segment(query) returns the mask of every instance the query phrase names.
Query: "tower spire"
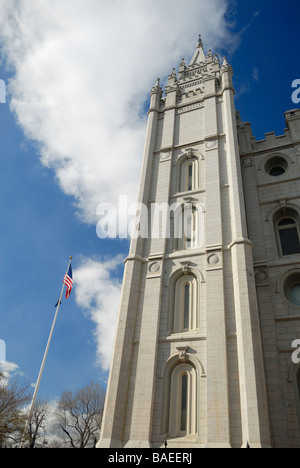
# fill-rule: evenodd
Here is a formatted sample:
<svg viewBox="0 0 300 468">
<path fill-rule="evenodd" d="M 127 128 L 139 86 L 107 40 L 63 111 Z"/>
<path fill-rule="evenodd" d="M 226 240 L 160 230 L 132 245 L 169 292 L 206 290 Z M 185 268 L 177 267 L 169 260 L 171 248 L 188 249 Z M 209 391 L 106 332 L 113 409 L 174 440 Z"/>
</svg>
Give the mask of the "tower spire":
<svg viewBox="0 0 300 468">
<path fill-rule="evenodd" d="M 201 63 L 201 62 L 205 62 L 206 58 L 204 53 L 203 46 L 202 37 L 200 33 L 199 36 L 196 50 L 191 61 L 189 65 L 190 66 Z"/>
</svg>

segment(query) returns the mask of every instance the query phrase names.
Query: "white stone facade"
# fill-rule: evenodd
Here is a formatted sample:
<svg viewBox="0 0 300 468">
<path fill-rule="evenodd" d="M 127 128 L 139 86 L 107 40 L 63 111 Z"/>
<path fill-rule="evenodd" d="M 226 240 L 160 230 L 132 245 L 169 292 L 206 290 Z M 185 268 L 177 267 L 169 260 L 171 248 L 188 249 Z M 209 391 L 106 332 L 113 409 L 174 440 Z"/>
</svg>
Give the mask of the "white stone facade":
<svg viewBox="0 0 300 468">
<path fill-rule="evenodd" d="M 291 361 L 293 339 L 300 338 L 300 307 L 292 304 L 287 297 L 287 290 L 298 293 L 294 286 L 300 267 L 300 254 L 282 256 L 280 241 L 287 233 L 274 233 L 274 220 L 279 209 L 287 214 L 300 213 L 300 110 L 286 113 L 288 128 L 284 137 L 268 134 L 264 142 L 256 142 L 249 124 L 243 124 L 236 115 L 232 82 L 232 69 L 225 59 L 222 66 L 210 50 L 206 56 L 200 39 L 189 67 L 182 60 L 177 77 L 174 69 L 169 76 L 164 97 L 158 80 L 152 91 L 138 202 L 150 207 L 155 203 L 191 207 L 189 223 L 195 227 L 198 236 L 190 240 L 190 232 L 181 239 L 175 239 L 175 228 L 178 211 L 170 212 L 170 236 L 155 235 L 132 240 L 129 255 L 126 260 L 119 319 L 99 447 L 161 447 L 166 439 L 169 447 L 247 447 L 300 447 L 300 370 Z M 284 165 L 281 158 L 287 161 L 283 174 L 276 176 L 268 174 L 278 164 Z"/>
<path fill-rule="evenodd" d="M 300 307 L 293 304 L 288 300 L 286 288 L 290 277 L 298 278 L 300 267 L 300 254 L 283 255 L 277 230 L 276 221 L 281 218 L 291 217 L 296 218 L 298 233 L 300 225 L 297 218 L 300 212 L 300 110 L 293 110 L 285 113 L 287 127 L 284 134 L 276 137 L 274 133 L 265 134 L 265 140 L 257 141 L 252 135 L 250 124 L 240 122 L 238 117 L 238 128 L 245 199 L 249 236 L 254 245 L 253 257 L 264 357 L 268 407 L 270 423 L 271 441 L 273 447 L 285 447 L 300 448 L 300 366 L 292 362 L 291 356 L 293 351 L 291 347 L 294 340 L 300 338 Z M 273 175 L 269 175 L 272 165 L 283 169 Z"/>
</svg>

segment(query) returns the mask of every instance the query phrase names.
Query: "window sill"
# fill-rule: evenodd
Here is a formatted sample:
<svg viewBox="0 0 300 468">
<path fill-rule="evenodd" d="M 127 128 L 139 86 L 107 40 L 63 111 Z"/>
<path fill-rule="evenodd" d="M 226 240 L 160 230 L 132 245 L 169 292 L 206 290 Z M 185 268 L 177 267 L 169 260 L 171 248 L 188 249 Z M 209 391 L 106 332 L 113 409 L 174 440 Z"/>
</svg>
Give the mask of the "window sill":
<svg viewBox="0 0 300 468">
<path fill-rule="evenodd" d="M 175 342 L 190 341 L 206 340 L 206 335 L 201 334 L 197 331 L 193 332 L 191 331 L 187 331 L 189 332 L 184 332 L 171 334 L 164 336 L 159 337 L 159 342 L 167 342 L 171 341 Z"/>
</svg>

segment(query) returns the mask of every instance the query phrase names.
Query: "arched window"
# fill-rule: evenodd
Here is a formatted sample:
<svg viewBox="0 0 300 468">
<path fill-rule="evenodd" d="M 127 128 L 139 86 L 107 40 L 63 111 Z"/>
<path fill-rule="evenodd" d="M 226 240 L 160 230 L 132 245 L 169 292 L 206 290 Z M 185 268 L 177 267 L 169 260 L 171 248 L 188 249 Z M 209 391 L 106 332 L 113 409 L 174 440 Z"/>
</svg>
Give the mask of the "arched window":
<svg viewBox="0 0 300 468">
<path fill-rule="evenodd" d="M 279 255 L 284 256 L 298 254 L 300 253 L 300 221 L 299 214 L 295 210 L 288 208 L 283 211 L 281 210 L 275 214 L 274 219 L 274 226 L 277 242 Z"/>
<path fill-rule="evenodd" d="M 196 329 L 198 325 L 198 283 L 196 278 L 193 274 L 180 276 L 172 287 L 172 295 L 170 303 L 169 326 L 169 331 L 173 333 L 179 333 L 191 330 Z"/>
<path fill-rule="evenodd" d="M 191 314 L 191 309 L 191 286 L 190 282 L 188 283 L 186 283 L 184 287 L 184 304 L 183 323 L 183 328 L 185 329 L 189 329 L 189 326 L 191 318 L 190 316 Z"/>
<path fill-rule="evenodd" d="M 196 434 L 197 429 L 196 425 L 197 417 L 197 375 L 196 370 L 193 365 L 186 363 L 179 363 L 173 370 L 169 378 L 169 401 L 166 402 L 168 406 L 167 431 L 168 437 L 172 438 L 183 437 L 190 435 Z"/>
<path fill-rule="evenodd" d="M 187 430 L 187 414 L 188 392 L 188 373 L 186 372 L 182 374 L 181 379 L 180 385 L 181 395 L 180 408 L 179 406 L 180 414 L 180 433 L 186 434 Z"/>
<path fill-rule="evenodd" d="M 200 222 L 199 217 L 199 213 L 195 206 L 190 203 L 185 203 L 182 207 L 176 210 L 174 218 L 174 246 L 175 250 L 183 250 L 194 249 L 200 246 L 200 230 L 199 226 Z"/>
<path fill-rule="evenodd" d="M 199 179 L 198 170 L 199 166 L 198 162 L 198 158 L 192 157 L 193 158 L 188 158 L 183 161 L 180 167 L 179 176 L 179 184 L 178 188 L 179 192 L 185 192 L 194 190 L 198 189 L 199 185 Z"/>
<path fill-rule="evenodd" d="M 190 163 L 188 166 L 188 181 L 187 185 L 188 191 L 193 190 L 194 186 L 194 172 L 193 163 Z"/>
</svg>

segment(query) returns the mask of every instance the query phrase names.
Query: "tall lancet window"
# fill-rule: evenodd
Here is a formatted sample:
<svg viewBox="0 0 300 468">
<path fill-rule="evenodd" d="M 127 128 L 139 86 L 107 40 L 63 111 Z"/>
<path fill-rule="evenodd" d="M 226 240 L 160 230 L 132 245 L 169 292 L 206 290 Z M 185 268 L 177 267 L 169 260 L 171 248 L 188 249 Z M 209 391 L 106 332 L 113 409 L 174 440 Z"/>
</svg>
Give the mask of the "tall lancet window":
<svg viewBox="0 0 300 468">
<path fill-rule="evenodd" d="M 196 434 L 197 397 L 197 376 L 195 368 L 191 364 L 183 363 L 176 366 L 170 375 L 169 388 L 168 415 L 166 432 L 170 438 L 183 437 Z"/>
<path fill-rule="evenodd" d="M 181 378 L 181 384 L 180 382 L 181 390 L 181 400 L 180 411 L 181 415 L 180 420 L 180 432 L 185 434 L 187 430 L 187 409 L 188 389 L 188 377 L 187 373 L 184 373 Z"/>
<path fill-rule="evenodd" d="M 193 185 L 194 179 L 193 174 L 194 176 L 193 172 L 194 174 L 193 168 L 193 164 L 191 163 L 188 167 L 188 191 L 193 190 Z"/>
<path fill-rule="evenodd" d="M 179 278 L 172 287 L 172 295 L 170 303 L 169 326 L 170 333 L 179 333 L 195 329 L 197 328 L 198 302 L 198 283 L 196 277 L 192 274 L 184 275 Z"/>
<path fill-rule="evenodd" d="M 190 308 L 191 303 L 190 290 L 191 288 L 190 283 L 186 283 L 184 289 L 184 308 L 183 327 L 184 329 L 188 329 L 189 328 L 190 318 Z"/>
<path fill-rule="evenodd" d="M 178 192 L 185 192 L 199 189 L 199 165 L 198 158 L 194 157 L 189 157 L 183 161 L 179 169 L 179 181 Z"/>
<path fill-rule="evenodd" d="M 182 207 L 176 210 L 174 218 L 174 250 L 185 250 L 194 249 L 200 246 L 201 242 L 200 235 L 200 225 L 199 212 L 196 208 L 192 203 L 185 203 Z"/>
</svg>

